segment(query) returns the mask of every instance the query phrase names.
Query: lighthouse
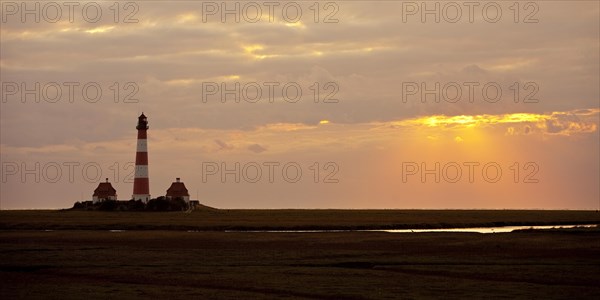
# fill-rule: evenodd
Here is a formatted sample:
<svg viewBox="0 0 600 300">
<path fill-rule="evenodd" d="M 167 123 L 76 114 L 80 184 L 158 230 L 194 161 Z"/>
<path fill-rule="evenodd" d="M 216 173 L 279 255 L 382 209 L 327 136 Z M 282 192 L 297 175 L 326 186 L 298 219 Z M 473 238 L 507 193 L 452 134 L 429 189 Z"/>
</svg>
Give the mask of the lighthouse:
<svg viewBox="0 0 600 300">
<path fill-rule="evenodd" d="M 137 139 L 137 145 L 135 165 L 135 173 L 132 199 L 147 202 L 150 200 L 149 187 L 148 164 L 147 141 L 147 134 L 148 126 L 147 117 L 142 113 L 138 118 L 138 122 L 136 128 L 138 130 Z"/>
</svg>

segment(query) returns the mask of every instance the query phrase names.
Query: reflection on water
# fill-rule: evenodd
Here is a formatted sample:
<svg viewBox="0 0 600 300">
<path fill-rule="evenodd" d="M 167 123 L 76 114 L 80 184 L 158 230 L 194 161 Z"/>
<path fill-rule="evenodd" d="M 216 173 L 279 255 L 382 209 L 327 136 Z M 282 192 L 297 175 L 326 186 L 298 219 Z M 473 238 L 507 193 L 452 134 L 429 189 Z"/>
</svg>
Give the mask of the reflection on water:
<svg viewBox="0 0 600 300">
<path fill-rule="evenodd" d="M 487 234 L 488 233 L 507 233 L 516 230 L 521 230 L 532 229 L 536 230 L 543 229 L 557 229 L 580 228 L 588 228 L 597 227 L 597 224 L 587 224 L 585 225 L 555 225 L 533 226 L 512 226 L 490 227 L 453 228 L 437 229 L 387 229 L 365 230 L 261 230 L 253 231 L 255 230 L 247 231 L 224 231 L 227 232 L 261 232 L 284 233 L 314 233 L 337 232 L 355 232 L 359 231 L 366 232 L 379 232 L 402 233 L 417 233 L 440 232 L 458 232 L 481 233 Z M 198 232 L 196 231 L 187 231 L 190 232 Z"/>
<path fill-rule="evenodd" d="M 461 232 L 486 233 L 504 233 L 511 232 L 515 230 L 534 229 L 554 229 L 577 228 L 588 228 L 597 227 L 596 223 L 589 225 L 557 225 L 535 226 L 514 226 L 492 227 L 459 228 L 435 229 L 409 229 L 387 230 L 371 230 L 374 231 L 379 231 L 397 233 L 409 233 L 438 232 Z"/>
<path fill-rule="evenodd" d="M 555 225 L 533 226 L 513 226 L 491 227 L 452 228 L 438 229 L 387 229 L 365 230 L 238 230 L 227 230 L 223 232 L 260 232 L 265 233 L 269 232 L 274 233 L 316 233 L 339 232 L 379 232 L 402 233 L 418 233 L 441 232 L 457 232 L 480 233 L 486 234 L 491 233 L 507 233 L 516 230 L 524 230 L 531 229 L 535 230 L 544 229 L 557 229 L 580 228 L 590 228 L 597 227 L 597 224 L 587 224 L 585 225 Z M 124 232 L 127 230 L 109 230 L 109 232 Z M 205 231 L 191 230 L 187 230 L 187 232 L 203 232 Z M 54 231 L 52 230 L 43 230 L 46 231 Z"/>
</svg>

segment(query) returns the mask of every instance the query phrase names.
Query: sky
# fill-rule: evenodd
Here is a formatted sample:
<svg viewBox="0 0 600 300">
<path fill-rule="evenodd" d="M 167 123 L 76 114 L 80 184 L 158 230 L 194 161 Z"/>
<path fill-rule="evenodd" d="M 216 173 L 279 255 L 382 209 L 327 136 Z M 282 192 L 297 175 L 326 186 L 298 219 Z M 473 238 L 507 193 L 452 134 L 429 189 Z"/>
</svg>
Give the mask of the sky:
<svg viewBox="0 0 600 300">
<path fill-rule="evenodd" d="M 185 183 L 192 199 L 220 208 L 371 208 L 463 209 L 600 209 L 600 91 L 600 4 L 596 1 L 405 1 L 220 1 L 20 2 L 2 1 L 0 9 L 0 77 L 2 84 L 0 108 L 0 148 L 1 158 L 0 209 L 67 208 L 76 201 L 89 200 L 98 184 L 108 178 L 123 201 L 132 198 L 137 118 L 142 112 L 149 118 L 148 143 L 150 190 L 152 197 L 162 196 L 177 176 Z"/>
</svg>

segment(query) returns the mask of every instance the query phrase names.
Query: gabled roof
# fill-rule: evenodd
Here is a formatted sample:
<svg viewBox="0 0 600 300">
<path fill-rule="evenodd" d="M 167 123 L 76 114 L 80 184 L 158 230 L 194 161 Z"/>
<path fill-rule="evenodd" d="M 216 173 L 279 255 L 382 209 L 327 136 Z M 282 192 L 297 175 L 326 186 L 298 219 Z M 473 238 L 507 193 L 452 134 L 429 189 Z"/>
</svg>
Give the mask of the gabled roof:
<svg viewBox="0 0 600 300">
<path fill-rule="evenodd" d="M 112 186 L 110 182 L 101 182 L 98 187 L 94 190 L 94 192 L 93 196 L 101 197 L 116 196 L 116 191 Z"/>
<path fill-rule="evenodd" d="M 183 182 L 173 182 L 172 184 L 167 190 L 166 196 L 169 197 L 178 197 L 189 196 L 189 195 L 188 191 Z"/>
</svg>

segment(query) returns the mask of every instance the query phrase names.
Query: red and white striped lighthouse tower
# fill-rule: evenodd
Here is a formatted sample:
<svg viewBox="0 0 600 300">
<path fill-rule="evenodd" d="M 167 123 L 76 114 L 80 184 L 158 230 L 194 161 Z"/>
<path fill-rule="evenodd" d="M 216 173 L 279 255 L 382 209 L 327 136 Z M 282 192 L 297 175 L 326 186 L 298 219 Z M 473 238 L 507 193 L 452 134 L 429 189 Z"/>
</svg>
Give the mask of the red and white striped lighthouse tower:
<svg viewBox="0 0 600 300">
<path fill-rule="evenodd" d="M 136 127 L 138 131 L 137 140 L 137 145 L 135 165 L 135 172 L 133 192 L 132 198 L 135 200 L 141 200 L 145 202 L 150 201 L 149 187 L 148 164 L 147 141 L 147 132 L 148 126 L 147 117 L 142 113 L 138 119 L 138 123 Z"/>
</svg>

